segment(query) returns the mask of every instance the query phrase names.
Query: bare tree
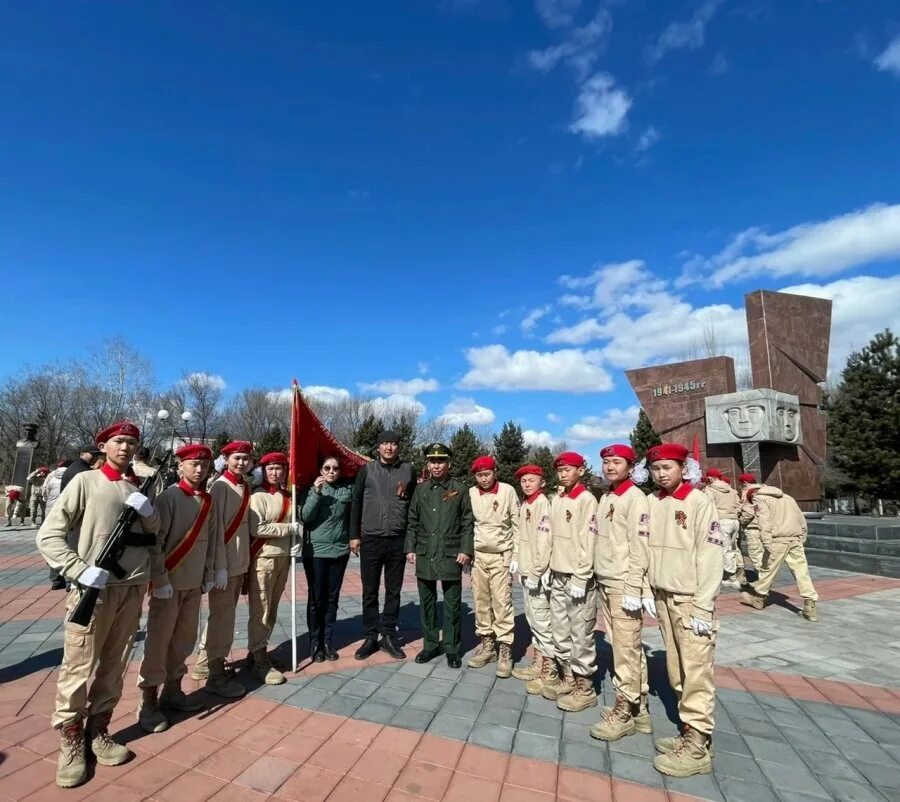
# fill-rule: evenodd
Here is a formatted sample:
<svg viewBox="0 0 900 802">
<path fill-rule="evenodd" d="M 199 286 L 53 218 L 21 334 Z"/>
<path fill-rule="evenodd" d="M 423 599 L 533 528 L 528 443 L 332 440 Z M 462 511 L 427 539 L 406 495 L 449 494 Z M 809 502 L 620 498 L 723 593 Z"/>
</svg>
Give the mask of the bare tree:
<svg viewBox="0 0 900 802">
<path fill-rule="evenodd" d="M 168 403 L 165 407 L 178 417 L 185 411 L 191 412 L 191 418 L 187 427 L 191 439 L 204 442 L 221 428 L 222 418 L 221 404 L 225 383 L 220 377 L 201 372 L 184 372 L 181 380 L 168 391 Z"/>
</svg>

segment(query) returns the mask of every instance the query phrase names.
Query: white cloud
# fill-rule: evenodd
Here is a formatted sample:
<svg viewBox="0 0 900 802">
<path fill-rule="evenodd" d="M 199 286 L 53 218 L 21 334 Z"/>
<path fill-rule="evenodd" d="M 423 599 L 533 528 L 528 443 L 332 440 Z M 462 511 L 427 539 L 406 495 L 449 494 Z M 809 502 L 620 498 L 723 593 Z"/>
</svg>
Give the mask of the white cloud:
<svg viewBox="0 0 900 802">
<path fill-rule="evenodd" d="M 538 431 L 530 429 L 523 430 L 523 437 L 527 446 L 532 447 L 545 447 L 554 448 L 559 440 L 553 437 L 547 430 Z"/>
<path fill-rule="evenodd" d="M 585 417 L 565 431 L 564 437 L 567 442 L 580 443 L 602 442 L 607 443 L 618 441 L 626 442 L 637 421 L 639 410 L 639 406 L 631 406 L 624 410 L 615 408 L 606 410 L 602 415 Z"/>
<path fill-rule="evenodd" d="M 874 63 L 879 71 L 888 71 L 900 76 L 900 34 L 892 40 L 881 54 L 876 58 Z"/>
<path fill-rule="evenodd" d="M 722 53 L 717 53 L 714 58 L 710 66 L 710 72 L 715 75 L 721 75 L 727 72 L 730 68 L 730 64 L 727 57 Z"/>
<path fill-rule="evenodd" d="M 633 102 L 625 89 L 615 87 L 615 81 L 611 75 L 601 72 L 593 75 L 582 84 L 576 99 L 576 111 L 575 118 L 569 127 L 570 132 L 580 134 L 589 139 L 593 139 L 620 134 L 625 130 L 627 114 Z"/>
<path fill-rule="evenodd" d="M 604 337 L 605 328 L 598 319 L 588 318 L 574 325 L 557 329 L 549 334 L 546 338 L 547 342 L 553 344 L 581 345 Z"/>
<path fill-rule="evenodd" d="M 222 376 L 203 372 L 194 372 L 187 375 L 184 381 L 192 383 L 196 386 L 205 386 L 222 391 L 227 387 L 226 382 Z"/>
<path fill-rule="evenodd" d="M 604 50 L 607 38 L 612 26 L 612 17 L 606 9 L 601 7 L 590 21 L 584 27 L 570 27 L 571 23 L 557 26 L 565 28 L 563 42 L 541 50 L 532 50 L 526 56 L 531 67 L 540 72 L 548 73 L 562 63 L 572 69 L 578 82 L 585 79 Z M 563 16 L 558 14 L 556 19 L 562 23 Z"/>
<path fill-rule="evenodd" d="M 695 50 L 704 45 L 706 27 L 722 3 L 722 0 L 706 0 L 697 10 L 689 21 L 671 23 L 662 31 L 655 45 L 647 51 L 647 58 L 652 63 L 657 62 L 669 52 L 680 49 Z"/>
<path fill-rule="evenodd" d="M 552 412 L 548 412 L 546 416 L 547 420 L 552 423 L 557 423 L 561 422 L 562 418 L 557 414 Z"/>
<path fill-rule="evenodd" d="M 491 331 L 496 336 L 500 336 L 506 333 L 508 327 L 504 324 L 500 324 L 493 327 Z"/>
<path fill-rule="evenodd" d="M 559 278 L 559 282 L 568 289 L 591 289 L 593 297 L 567 295 L 562 297 L 571 299 L 569 305 L 579 308 L 595 307 L 602 310 L 610 311 L 624 308 L 654 306 L 658 294 L 666 288 L 666 281 L 657 277 L 648 270 L 642 260 L 633 259 L 623 262 L 605 264 L 587 276 L 579 277 L 564 275 Z"/>
<path fill-rule="evenodd" d="M 611 377 L 599 364 L 600 356 L 597 352 L 585 352 L 575 349 L 565 349 L 552 352 L 540 352 L 532 350 L 522 350 L 511 353 L 501 344 L 467 349 L 465 355 L 470 367 L 460 383 L 463 388 L 482 388 L 500 390 L 553 390 L 565 392 L 602 392 L 611 389 L 613 385 Z"/>
<path fill-rule="evenodd" d="M 473 426 L 489 425 L 495 421 L 495 413 L 489 408 L 479 405 L 470 397 L 455 397 L 445 406 L 443 412 L 437 419 L 449 426 L 460 427 L 466 424 Z"/>
<path fill-rule="evenodd" d="M 581 7 L 581 0 L 535 0 L 535 8 L 542 21 L 550 28 L 564 28 L 572 25 L 574 20 L 574 14 Z"/>
<path fill-rule="evenodd" d="M 416 378 L 411 380 L 382 380 L 371 383 L 359 383 L 360 389 L 365 392 L 382 393 L 392 395 L 415 396 L 425 392 L 437 392 L 440 388 L 439 382 L 435 379 Z"/>
<path fill-rule="evenodd" d="M 370 399 L 366 402 L 368 411 L 372 414 L 383 419 L 388 419 L 404 412 L 411 412 L 418 415 L 425 414 L 426 406 L 413 396 L 402 394 L 393 394 L 388 396 Z"/>
<path fill-rule="evenodd" d="M 423 361 L 417 362 L 417 368 L 418 372 L 422 375 L 427 375 L 429 372 L 429 363 Z"/>
<path fill-rule="evenodd" d="M 657 143 L 660 139 L 661 135 L 655 127 L 651 125 L 641 134 L 635 147 L 636 151 L 640 153 L 647 151 Z"/>
<path fill-rule="evenodd" d="M 558 299 L 560 304 L 578 309 L 583 309 L 591 305 L 592 300 L 590 297 L 586 296 L 571 294 L 565 294 Z"/>
<path fill-rule="evenodd" d="M 805 223 L 774 234 L 768 234 L 758 228 L 750 228 L 740 233 L 721 253 L 706 261 L 705 266 L 712 271 L 711 280 L 715 287 L 761 274 L 771 277 L 794 275 L 805 276 L 828 276 L 853 267 L 900 257 L 900 204 L 890 205 L 876 204 L 866 208 L 819 222 Z M 696 268 L 696 260 L 690 264 Z"/>
<path fill-rule="evenodd" d="M 348 389 L 321 385 L 311 385 L 306 387 L 302 387 L 303 394 L 308 398 L 326 402 L 334 402 L 349 399 L 351 394 Z M 285 390 L 288 399 L 290 399 L 290 390 Z"/>
<path fill-rule="evenodd" d="M 530 334 L 533 330 L 539 321 L 551 311 L 551 306 L 547 305 L 533 309 L 527 313 L 520 323 L 521 330 L 526 334 Z"/>
</svg>

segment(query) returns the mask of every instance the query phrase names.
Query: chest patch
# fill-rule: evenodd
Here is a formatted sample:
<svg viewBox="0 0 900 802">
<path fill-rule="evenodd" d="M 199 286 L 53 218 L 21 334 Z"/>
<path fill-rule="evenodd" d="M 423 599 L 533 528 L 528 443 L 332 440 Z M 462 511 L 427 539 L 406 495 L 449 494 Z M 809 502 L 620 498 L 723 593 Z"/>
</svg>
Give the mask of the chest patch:
<svg viewBox="0 0 900 802">
<path fill-rule="evenodd" d="M 526 513 L 525 518 L 526 518 L 526 522 L 530 522 L 531 520 L 531 511 L 530 509 L 526 509 Z"/>
<path fill-rule="evenodd" d="M 614 505 L 610 504 L 609 508 L 605 516 L 606 520 L 612 521 L 614 516 Z"/>
<path fill-rule="evenodd" d="M 566 510 L 565 517 L 565 519 L 567 523 L 571 522 L 572 517 L 572 513 L 571 510 Z"/>
<path fill-rule="evenodd" d="M 442 496 L 442 500 L 445 502 L 449 501 L 456 496 L 457 496 L 459 491 L 455 490 L 445 492 Z"/>
<path fill-rule="evenodd" d="M 687 514 L 683 511 L 680 510 L 675 512 L 675 523 L 683 529 L 687 529 Z"/>
<path fill-rule="evenodd" d="M 499 502 L 495 499 L 492 504 L 492 510 L 496 513 L 499 508 Z"/>
</svg>

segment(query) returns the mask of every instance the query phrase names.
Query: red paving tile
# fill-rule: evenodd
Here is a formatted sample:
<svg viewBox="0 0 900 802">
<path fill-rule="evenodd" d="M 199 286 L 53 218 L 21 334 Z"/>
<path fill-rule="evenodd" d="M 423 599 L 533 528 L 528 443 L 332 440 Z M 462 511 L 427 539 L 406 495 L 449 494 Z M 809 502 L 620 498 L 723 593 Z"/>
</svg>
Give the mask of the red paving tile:
<svg viewBox="0 0 900 802">
<path fill-rule="evenodd" d="M 500 799 L 501 783 L 484 779 L 460 772 L 455 772 L 447 792 L 443 798 L 443 802 L 496 802 Z"/>
<path fill-rule="evenodd" d="M 279 758 L 267 756 L 259 758 L 239 775 L 233 781 L 238 784 L 269 793 L 273 793 L 299 768 L 299 764 Z"/>
<path fill-rule="evenodd" d="M 330 738 L 339 727 L 344 723 L 345 719 L 340 717 L 322 713 L 315 712 L 310 714 L 304 722 L 303 727 L 303 734 L 317 737 L 325 739 Z"/>
<path fill-rule="evenodd" d="M 192 768 L 222 747 L 222 743 L 202 733 L 190 733 L 165 750 L 158 754 L 162 757 L 168 759 L 187 768 Z"/>
<path fill-rule="evenodd" d="M 555 795 L 541 792 L 513 785 L 504 784 L 501 791 L 500 802 L 555 802 Z"/>
<path fill-rule="evenodd" d="M 231 742 L 232 745 L 262 754 L 267 753 L 269 749 L 284 738 L 286 731 L 268 725 L 264 723 L 259 723 L 252 726 Z"/>
<path fill-rule="evenodd" d="M 509 760 L 508 769 L 506 774 L 505 783 L 548 793 L 555 794 L 557 790 L 558 776 L 558 764 L 512 755 Z"/>
<path fill-rule="evenodd" d="M 558 782 L 556 791 L 559 799 L 568 802 L 581 802 L 586 799 L 596 802 L 611 802 L 613 797 L 610 776 L 597 774 L 563 766 L 559 766 Z"/>
<path fill-rule="evenodd" d="M 0 762 L 0 781 L 9 775 L 39 760 L 39 756 L 32 752 L 15 747 L 9 746 L 0 750 L 0 755 L 4 758 Z"/>
<path fill-rule="evenodd" d="M 84 798 L 89 798 L 91 802 L 138 802 L 145 798 L 143 794 L 137 793 L 130 789 L 116 785 L 110 784 L 102 786 L 96 793 Z"/>
<path fill-rule="evenodd" d="M 328 802 L 382 802 L 390 790 L 389 786 L 353 777 L 347 775 L 337 786 L 328 798 Z"/>
<path fill-rule="evenodd" d="M 370 748 L 360 758 L 348 772 L 352 776 L 391 787 L 408 761 L 408 757 Z"/>
<path fill-rule="evenodd" d="M 257 759 L 260 755 L 227 744 L 196 765 L 196 770 L 225 781 L 231 781 Z"/>
<path fill-rule="evenodd" d="M 266 793 L 253 790 L 246 787 L 227 785 L 210 798 L 211 802 L 263 802 L 271 796 Z"/>
<path fill-rule="evenodd" d="M 95 777 L 88 782 L 76 788 L 64 789 L 57 787 L 54 780 L 28 796 L 24 798 L 24 802 L 61 802 L 66 799 L 70 802 L 77 802 L 83 799 L 92 798 L 103 787 L 103 782 Z"/>
<path fill-rule="evenodd" d="M 153 795 L 153 799 L 163 802 L 204 802 L 225 787 L 225 782 L 214 777 L 195 771 L 188 771 L 158 791 Z"/>
<path fill-rule="evenodd" d="M 614 802 L 666 802 L 667 796 L 666 791 L 659 789 L 641 785 L 635 783 L 612 778 L 612 795 Z"/>
<path fill-rule="evenodd" d="M 422 733 L 385 726 L 372 743 L 372 748 L 408 757 L 412 754 L 422 737 Z"/>
<path fill-rule="evenodd" d="M 414 760 L 410 759 L 394 786 L 411 794 L 422 796 L 428 799 L 440 800 L 447 789 L 453 774 L 450 769 L 435 765 Z"/>
<path fill-rule="evenodd" d="M 469 744 L 465 744 L 457 766 L 457 770 L 488 780 L 500 783 L 505 779 L 509 758 L 508 754 Z"/>
<path fill-rule="evenodd" d="M 465 743 L 461 741 L 457 741 L 428 734 L 424 734 L 412 756 L 414 759 L 451 769 L 456 768 Z"/>
<path fill-rule="evenodd" d="M 291 761 L 302 764 L 324 744 L 324 740 L 295 732 L 289 734 L 267 752 L 271 756 Z"/>
<path fill-rule="evenodd" d="M 364 752 L 363 748 L 332 741 L 328 741 L 307 760 L 309 764 L 344 774 L 357 762 Z"/>
<path fill-rule="evenodd" d="M 132 769 L 127 771 L 115 780 L 116 784 L 123 786 L 146 796 L 150 796 L 157 790 L 168 784 L 185 772 L 185 768 L 178 764 L 160 757 L 140 762 Z"/>
<path fill-rule="evenodd" d="M 31 763 L 7 775 L 2 782 L 2 793 L 15 800 L 20 800 L 44 787 L 55 778 L 55 762 L 42 759 Z"/>
<path fill-rule="evenodd" d="M 364 748 L 368 747 L 382 729 L 382 725 L 361 720 L 347 719 L 334 733 L 331 739 L 334 742 Z"/>
<path fill-rule="evenodd" d="M 314 765 L 303 765 L 278 790 L 278 796 L 288 800 L 293 800 L 297 802 L 323 802 L 342 779 L 341 774 Z M 362 798 L 357 802 L 363 802 Z"/>
</svg>

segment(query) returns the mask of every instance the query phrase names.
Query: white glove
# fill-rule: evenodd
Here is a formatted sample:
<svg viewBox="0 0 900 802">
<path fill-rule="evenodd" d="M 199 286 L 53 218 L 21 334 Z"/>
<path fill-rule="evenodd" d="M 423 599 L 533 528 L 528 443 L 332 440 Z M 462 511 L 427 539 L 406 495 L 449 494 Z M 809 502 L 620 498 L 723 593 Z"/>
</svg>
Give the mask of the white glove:
<svg viewBox="0 0 900 802">
<path fill-rule="evenodd" d="M 154 508 L 148 497 L 139 492 L 134 492 L 126 499 L 125 504 L 137 511 L 141 517 L 147 517 L 152 516 L 154 512 Z"/>
<path fill-rule="evenodd" d="M 641 601 L 644 611 L 653 618 L 658 618 L 656 603 L 654 597 L 643 597 Z"/>
<path fill-rule="evenodd" d="M 529 574 L 524 580 L 525 587 L 532 592 L 536 592 L 540 589 L 541 585 L 541 580 L 535 580 Z"/>
<path fill-rule="evenodd" d="M 93 566 L 88 566 L 77 579 L 78 583 L 84 586 L 99 589 L 103 589 L 106 585 L 109 575 L 106 570 Z"/>
<path fill-rule="evenodd" d="M 173 598 L 173 588 L 170 583 L 166 585 L 158 588 L 154 587 L 152 594 L 154 598 L 165 600 Z"/>
<path fill-rule="evenodd" d="M 208 594 L 213 587 L 214 583 L 211 581 L 203 582 L 201 588 L 201 593 Z"/>
<path fill-rule="evenodd" d="M 691 617 L 690 621 L 692 629 L 695 635 L 710 635 L 711 631 L 711 622 L 701 620 L 695 617 Z"/>
<path fill-rule="evenodd" d="M 228 578 L 227 569 L 220 569 L 215 572 L 215 577 L 213 583 L 213 588 L 217 590 L 226 590 L 228 583 Z"/>
<path fill-rule="evenodd" d="M 299 541 L 291 545 L 290 554 L 291 557 L 298 557 L 302 556 L 303 543 Z"/>
<path fill-rule="evenodd" d="M 621 608 L 628 612 L 635 612 L 641 610 L 642 606 L 641 598 L 623 594 Z"/>
<path fill-rule="evenodd" d="M 541 576 L 541 583 L 546 591 L 549 591 L 551 587 L 551 582 L 552 578 L 550 569 L 548 570 Z"/>
<path fill-rule="evenodd" d="M 300 536 L 303 532 L 303 526 L 301 522 L 296 522 L 291 524 L 291 535 L 296 536 Z"/>
<path fill-rule="evenodd" d="M 512 560 L 509 565 L 508 569 L 510 574 L 515 574 L 519 573 L 519 566 L 517 561 Z"/>
<path fill-rule="evenodd" d="M 584 599 L 586 595 L 586 589 L 576 585 L 575 585 L 570 582 L 567 586 L 567 592 L 570 597 L 574 600 Z"/>
</svg>

